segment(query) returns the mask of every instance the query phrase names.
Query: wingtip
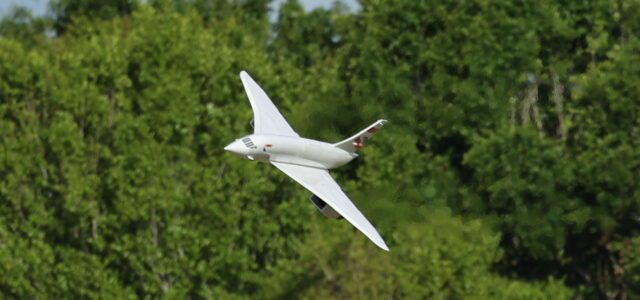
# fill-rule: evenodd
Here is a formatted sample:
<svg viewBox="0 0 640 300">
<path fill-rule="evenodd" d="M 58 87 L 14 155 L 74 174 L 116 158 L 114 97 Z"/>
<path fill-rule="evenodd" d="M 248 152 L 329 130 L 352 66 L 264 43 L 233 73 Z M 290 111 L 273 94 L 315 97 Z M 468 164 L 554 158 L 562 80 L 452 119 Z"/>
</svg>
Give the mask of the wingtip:
<svg viewBox="0 0 640 300">
<path fill-rule="evenodd" d="M 241 81 L 245 84 L 252 82 L 255 83 L 255 82 L 251 76 L 250 77 L 249 73 L 244 70 L 243 70 L 239 73 Z"/>
<path fill-rule="evenodd" d="M 377 246 L 382 249 L 386 251 L 389 251 L 389 249 L 386 243 L 382 237 L 381 237 L 377 231 L 376 230 L 375 234 L 370 235 L 366 234 L 365 235 Z"/>
<path fill-rule="evenodd" d="M 384 250 L 388 252 L 390 251 L 388 247 L 384 241 L 382 240 L 377 243 L 375 243 L 377 246 Z"/>
</svg>

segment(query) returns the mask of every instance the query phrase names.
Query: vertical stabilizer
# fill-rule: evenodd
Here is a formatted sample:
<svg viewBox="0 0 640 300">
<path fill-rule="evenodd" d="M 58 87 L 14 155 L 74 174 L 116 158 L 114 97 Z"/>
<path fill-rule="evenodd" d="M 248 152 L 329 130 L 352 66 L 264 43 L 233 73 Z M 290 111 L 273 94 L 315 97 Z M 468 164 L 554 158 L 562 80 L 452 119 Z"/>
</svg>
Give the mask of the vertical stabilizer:
<svg viewBox="0 0 640 300">
<path fill-rule="evenodd" d="M 349 152 L 356 152 L 360 148 L 381 128 L 388 122 L 382 119 L 377 121 L 371 125 L 355 135 L 351 137 L 333 145 L 334 146 Z"/>
</svg>

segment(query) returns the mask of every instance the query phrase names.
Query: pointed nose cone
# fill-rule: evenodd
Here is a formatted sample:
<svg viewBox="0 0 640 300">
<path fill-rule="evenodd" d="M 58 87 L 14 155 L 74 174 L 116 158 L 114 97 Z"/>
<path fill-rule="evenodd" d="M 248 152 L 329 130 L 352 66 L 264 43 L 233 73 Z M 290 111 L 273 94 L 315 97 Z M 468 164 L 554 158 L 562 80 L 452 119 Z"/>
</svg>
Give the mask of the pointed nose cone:
<svg viewBox="0 0 640 300">
<path fill-rule="evenodd" d="M 245 153 L 246 147 L 238 140 L 236 140 L 225 147 L 224 146 L 224 150 L 237 154 L 243 154 L 244 151 Z"/>
</svg>

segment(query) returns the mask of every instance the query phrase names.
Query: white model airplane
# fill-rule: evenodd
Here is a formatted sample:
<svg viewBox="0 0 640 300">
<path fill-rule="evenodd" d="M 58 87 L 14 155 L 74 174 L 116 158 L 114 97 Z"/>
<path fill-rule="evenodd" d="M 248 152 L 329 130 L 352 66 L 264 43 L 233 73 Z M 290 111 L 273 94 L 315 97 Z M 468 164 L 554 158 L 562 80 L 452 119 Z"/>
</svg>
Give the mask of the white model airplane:
<svg viewBox="0 0 640 300">
<path fill-rule="evenodd" d="M 379 129 L 385 124 L 387 120 L 379 120 L 355 135 L 341 142 L 334 144 L 303 138 L 296 133 L 277 109 L 264 91 L 246 72 L 242 71 L 240 76 L 254 113 L 254 133 L 236 140 L 228 145 L 223 149 L 235 154 L 252 160 L 270 163 L 303 186 L 312 193 L 311 200 L 325 216 L 336 219 L 343 217 L 364 234 L 379 247 L 387 251 L 389 250 L 384 241 L 376 230 L 350 200 L 329 174 L 328 169 L 335 168 L 346 164 L 358 156 L 355 152 Z"/>
</svg>

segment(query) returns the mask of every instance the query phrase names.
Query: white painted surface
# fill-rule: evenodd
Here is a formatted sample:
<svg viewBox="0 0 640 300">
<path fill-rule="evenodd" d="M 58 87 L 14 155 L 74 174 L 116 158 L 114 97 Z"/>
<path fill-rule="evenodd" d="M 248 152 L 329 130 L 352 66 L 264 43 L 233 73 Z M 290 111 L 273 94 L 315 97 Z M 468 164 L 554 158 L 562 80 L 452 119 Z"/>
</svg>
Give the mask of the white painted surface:
<svg viewBox="0 0 640 300">
<path fill-rule="evenodd" d="M 290 164 L 276 163 L 272 161 L 272 164 L 316 195 L 324 201 L 378 246 L 388 252 L 388 247 L 377 231 L 350 200 L 326 170 L 311 168 Z"/>
<path fill-rule="evenodd" d="M 292 137 L 297 137 L 299 136 L 291 127 L 262 89 L 245 71 L 241 71 L 240 76 L 247 95 L 250 101 L 254 114 L 254 124 L 255 134 L 266 135 L 280 135 Z"/>
<path fill-rule="evenodd" d="M 351 201 L 329 174 L 328 169 L 342 166 L 357 157 L 355 151 L 361 147 L 365 140 L 372 136 L 386 121 L 381 119 L 352 137 L 334 145 L 328 143 L 300 137 L 290 126 L 266 94 L 246 72 L 242 71 L 240 76 L 253 109 L 255 125 L 253 134 L 237 139 L 223 149 L 239 156 L 258 161 L 270 163 L 324 201 L 329 206 L 364 234 L 374 243 L 381 248 L 388 251 L 388 247 L 377 231 Z"/>
</svg>

